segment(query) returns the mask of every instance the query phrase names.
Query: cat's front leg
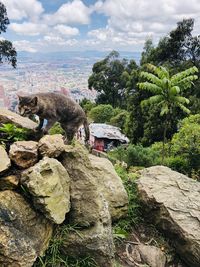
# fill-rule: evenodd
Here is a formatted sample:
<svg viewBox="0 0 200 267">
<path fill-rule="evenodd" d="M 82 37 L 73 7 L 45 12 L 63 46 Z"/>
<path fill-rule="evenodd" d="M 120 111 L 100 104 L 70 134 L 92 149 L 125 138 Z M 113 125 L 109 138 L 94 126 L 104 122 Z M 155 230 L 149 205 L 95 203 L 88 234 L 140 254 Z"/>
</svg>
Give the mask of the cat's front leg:
<svg viewBox="0 0 200 267">
<path fill-rule="evenodd" d="M 45 119 L 41 118 L 40 119 L 39 125 L 36 127 L 36 131 L 40 131 L 41 130 L 43 126 L 44 120 Z"/>
<path fill-rule="evenodd" d="M 54 119 L 50 119 L 47 121 L 47 125 L 45 127 L 43 131 L 45 134 L 48 133 L 49 129 L 55 124 L 56 120 Z"/>
</svg>

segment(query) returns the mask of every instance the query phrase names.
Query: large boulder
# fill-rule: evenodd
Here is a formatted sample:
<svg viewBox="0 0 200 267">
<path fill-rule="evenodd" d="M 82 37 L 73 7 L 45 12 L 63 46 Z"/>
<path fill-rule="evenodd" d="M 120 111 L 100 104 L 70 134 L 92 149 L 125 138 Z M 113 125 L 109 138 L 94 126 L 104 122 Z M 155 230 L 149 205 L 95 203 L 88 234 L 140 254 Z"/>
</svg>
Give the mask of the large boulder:
<svg viewBox="0 0 200 267">
<path fill-rule="evenodd" d="M 34 165 L 38 160 L 38 143 L 33 141 L 19 141 L 15 142 L 10 146 L 9 155 L 12 161 L 18 166 L 22 168 L 28 168 Z"/>
<path fill-rule="evenodd" d="M 76 145 L 75 147 L 68 146 L 64 149 L 67 151 L 63 153 L 61 161 L 63 165 L 67 171 L 71 179 L 70 184 L 71 209 L 68 217 L 70 222 L 82 226 L 86 226 L 88 227 L 94 224 L 101 219 L 100 211 L 102 210 L 102 201 L 100 198 L 100 193 L 98 190 L 98 184 L 93 175 L 92 171 L 93 169 L 86 150 L 80 145 Z"/>
<path fill-rule="evenodd" d="M 90 155 L 89 158 L 91 162 L 93 169 L 93 175 L 94 181 L 95 179 L 98 184 L 98 190 L 102 192 L 103 193 L 106 200 L 108 200 L 110 213 L 113 221 L 117 220 L 127 215 L 128 207 L 128 196 L 121 179 L 117 174 L 112 164 L 108 159 L 104 158 L 97 157 L 93 155 Z"/>
<path fill-rule="evenodd" d="M 83 146 L 77 144 L 75 147 L 69 146 L 65 146 L 65 151 L 62 155 L 61 162 L 68 172 L 71 179 L 70 185 L 71 203 L 71 210 L 67 217 L 69 221 L 79 227 L 82 230 L 70 232 L 63 241 L 63 252 L 74 257 L 88 255 L 94 258 L 100 267 L 113 267 L 114 250 L 114 246 L 112 234 L 112 230 L 110 213 L 108 199 L 106 199 L 104 192 L 106 190 L 103 185 L 104 183 L 100 183 L 99 181 L 101 177 L 96 168 L 91 164 L 86 148 L 85 150 Z M 106 179 L 109 179 L 108 175 Z"/>
<path fill-rule="evenodd" d="M 65 145 L 64 143 L 63 136 L 60 134 L 56 134 L 54 135 L 46 135 L 40 139 L 39 144 L 39 151 L 42 156 L 54 157 L 58 157 L 65 149 Z"/>
<path fill-rule="evenodd" d="M 71 256 L 76 258 L 81 257 L 89 256 L 93 258 L 99 267 L 114 267 L 114 246 L 112 234 L 112 230 L 110 214 L 108 208 L 108 204 L 101 194 L 100 198 L 103 204 L 100 212 L 101 220 L 97 221 L 94 225 L 88 228 L 78 229 L 69 232 L 63 239 L 61 250 L 67 256 Z"/>
<path fill-rule="evenodd" d="M 19 127 L 24 128 L 30 130 L 34 130 L 37 126 L 37 124 L 31 120 L 29 118 L 20 116 L 20 115 L 13 112 L 5 108 L 0 108 L 0 124 L 5 123 L 11 123 Z"/>
<path fill-rule="evenodd" d="M 108 203 L 112 219 L 117 219 L 125 215 L 127 210 L 128 199 L 127 194 L 122 184 L 121 179 L 117 176 L 111 163 L 107 159 L 99 158 L 92 156 L 89 157 L 87 150 L 80 145 L 76 145 L 75 147 L 66 146 L 65 151 L 62 155 L 62 163 L 68 172 L 71 179 L 71 203 L 72 207 L 69 218 L 71 222 L 83 225 L 90 225 L 99 220 L 99 210 L 103 207 L 98 196 L 102 194 Z"/>
<path fill-rule="evenodd" d="M 0 192 L 0 266 L 5 267 L 31 267 L 35 261 L 38 256 L 43 254 L 47 247 L 52 234 L 52 224 L 41 215 L 36 213 L 31 207 L 24 199 L 20 194 L 8 190 Z"/>
<path fill-rule="evenodd" d="M 189 266 L 196 267 L 200 267 L 200 192 L 200 183 L 187 177 L 184 175 L 174 171 L 167 167 L 161 166 L 155 166 L 143 170 L 140 178 L 138 181 L 138 189 L 139 195 L 146 208 L 146 216 L 155 223 L 155 225 L 162 229 L 171 240 L 174 246 L 181 257 Z"/>
<path fill-rule="evenodd" d="M 6 151 L 3 146 L 0 145 L 0 173 L 1 173 L 5 171 L 10 167 L 11 163 Z"/>
<path fill-rule="evenodd" d="M 67 172 L 60 162 L 55 159 L 46 157 L 33 166 L 22 173 L 21 182 L 28 190 L 28 192 L 32 195 L 34 206 L 42 212 L 43 212 L 46 217 L 58 225 L 64 221 L 66 213 L 70 211 L 70 204 L 69 181 L 69 177 Z"/>
</svg>

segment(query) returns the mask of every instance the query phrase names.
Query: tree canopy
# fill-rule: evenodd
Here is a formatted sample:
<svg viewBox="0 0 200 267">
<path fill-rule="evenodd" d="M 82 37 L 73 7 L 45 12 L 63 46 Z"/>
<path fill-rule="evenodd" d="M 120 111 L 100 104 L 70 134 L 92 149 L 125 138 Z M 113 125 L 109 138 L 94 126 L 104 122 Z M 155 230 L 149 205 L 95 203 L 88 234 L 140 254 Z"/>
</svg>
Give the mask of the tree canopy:
<svg viewBox="0 0 200 267">
<path fill-rule="evenodd" d="M 121 59 L 119 57 L 119 53 L 113 50 L 106 58 L 94 64 L 92 70 L 92 74 L 89 78 L 88 83 L 90 89 L 94 88 L 99 94 L 97 99 L 97 103 L 107 104 L 111 104 L 114 108 L 118 106 L 120 107 L 124 107 L 126 83 L 125 70 L 131 67 L 127 64 L 127 60 Z"/>
<path fill-rule="evenodd" d="M 0 43 L 0 63 L 2 63 L 5 61 L 9 63 L 15 68 L 16 66 L 17 61 L 16 56 L 17 58 L 17 53 L 11 42 L 7 40 L 1 40 Z M 10 23 L 8 18 L 6 8 L 4 4 L 0 2 L 0 35 L 2 32 L 6 32 L 7 27 L 9 24 Z"/>
</svg>

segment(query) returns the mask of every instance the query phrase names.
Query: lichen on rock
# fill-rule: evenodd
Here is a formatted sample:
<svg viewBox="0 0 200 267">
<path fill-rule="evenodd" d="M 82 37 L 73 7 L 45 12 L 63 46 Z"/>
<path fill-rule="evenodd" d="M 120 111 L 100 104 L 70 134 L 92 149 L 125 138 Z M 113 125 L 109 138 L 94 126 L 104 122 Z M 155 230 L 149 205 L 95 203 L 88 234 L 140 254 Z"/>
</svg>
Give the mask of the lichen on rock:
<svg viewBox="0 0 200 267">
<path fill-rule="evenodd" d="M 24 171 L 21 178 L 21 184 L 24 185 L 32 196 L 33 203 L 36 209 L 38 209 L 49 219 L 58 225 L 64 221 L 66 213 L 70 211 L 70 204 L 69 181 L 69 176 L 67 172 L 60 162 L 55 159 L 46 157 L 32 167 Z"/>
<path fill-rule="evenodd" d="M 43 254 L 47 247 L 52 234 L 52 225 L 43 215 L 36 213 L 20 194 L 9 190 L 0 192 L 0 246 L 1 250 L 0 257 L 0 266 L 5 267 L 31 267 L 35 261 L 38 256 Z"/>
</svg>

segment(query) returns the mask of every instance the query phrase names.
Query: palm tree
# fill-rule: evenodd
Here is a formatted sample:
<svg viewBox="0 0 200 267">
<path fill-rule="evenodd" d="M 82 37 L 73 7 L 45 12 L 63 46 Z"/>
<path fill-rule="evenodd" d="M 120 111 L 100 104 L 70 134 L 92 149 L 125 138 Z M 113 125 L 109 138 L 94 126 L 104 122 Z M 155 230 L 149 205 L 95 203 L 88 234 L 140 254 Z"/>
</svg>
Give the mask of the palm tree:
<svg viewBox="0 0 200 267">
<path fill-rule="evenodd" d="M 176 107 L 180 108 L 183 111 L 188 114 L 190 113 L 190 110 L 184 105 L 189 104 L 189 99 L 182 96 L 185 90 L 191 87 L 194 80 L 198 79 L 198 76 L 194 74 L 199 71 L 195 66 L 187 69 L 174 75 L 170 77 L 169 71 L 165 67 L 161 66 L 158 67 L 151 64 L 147 64 L 147 68 L 148 68 L 150 72 L 141 72 L 140 76 L 148 81 L 138 83 L 139 88 L 143 90 L 147 90 L 154 95 L 143 101 L 142 100 L 141 105 L 144 106 L 154 104 L 159 106 L 161 110 L 160 117 L 166 115 L 165 119 L 163 135 L 163 145 L 162 162 L 164 159 L 165 149 L 166 137 L 168 126 L 172 119 L 172 115 Z"/>
</svg>

